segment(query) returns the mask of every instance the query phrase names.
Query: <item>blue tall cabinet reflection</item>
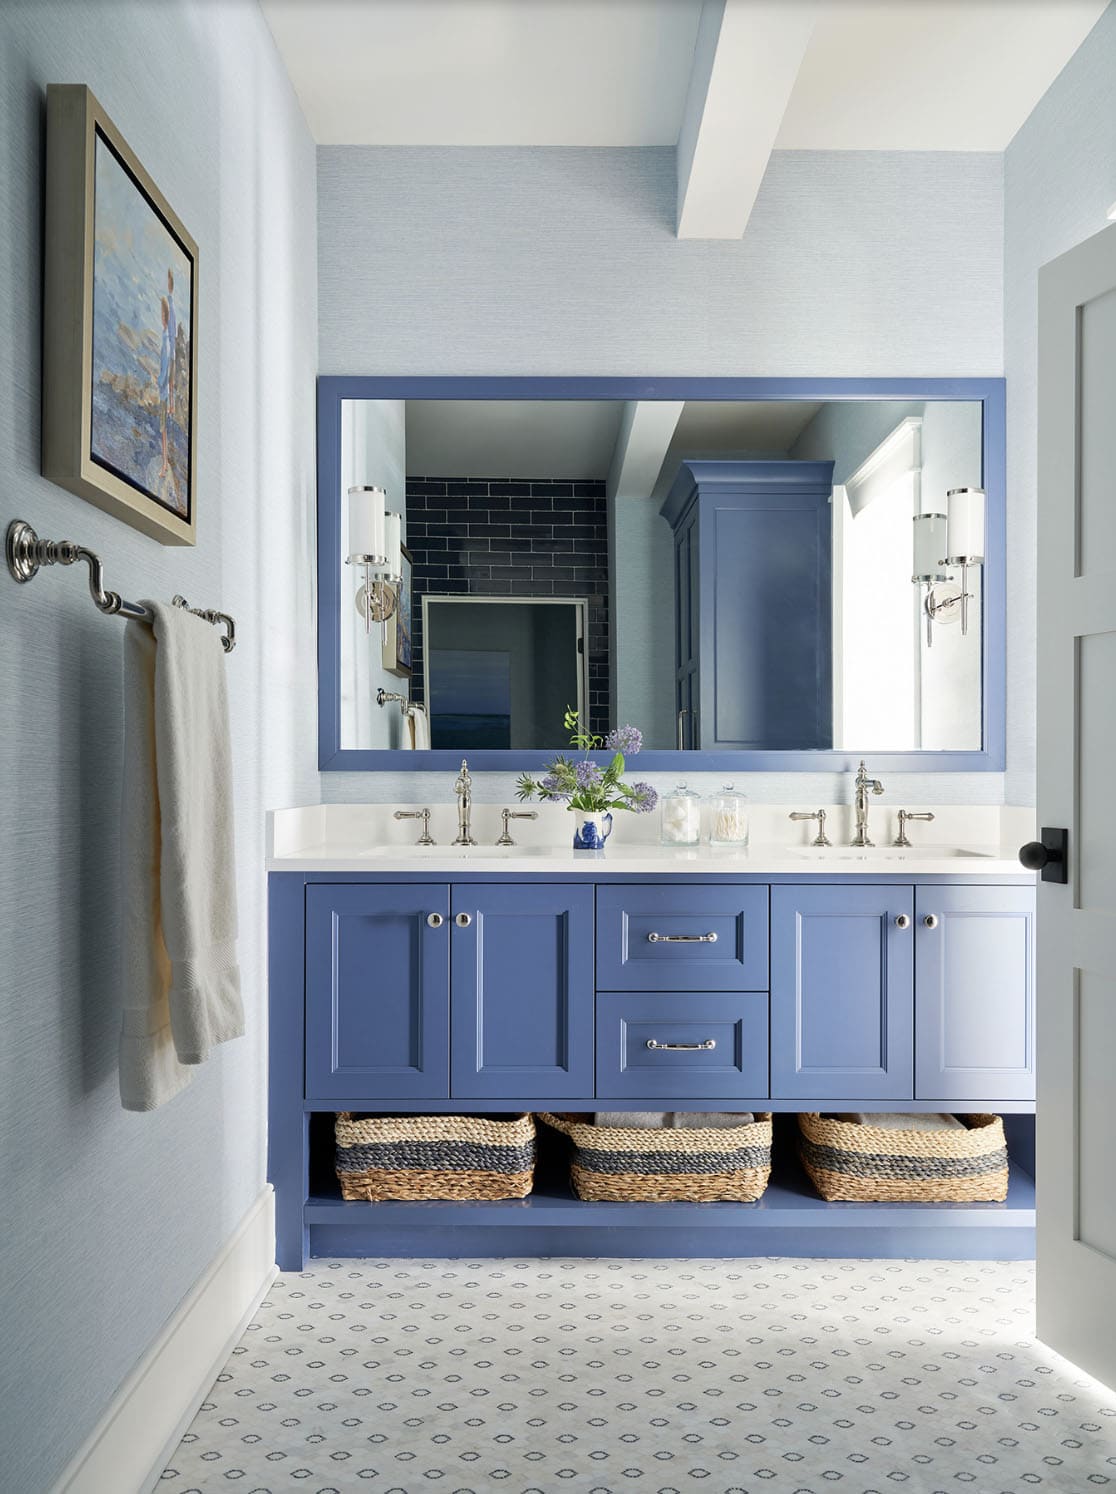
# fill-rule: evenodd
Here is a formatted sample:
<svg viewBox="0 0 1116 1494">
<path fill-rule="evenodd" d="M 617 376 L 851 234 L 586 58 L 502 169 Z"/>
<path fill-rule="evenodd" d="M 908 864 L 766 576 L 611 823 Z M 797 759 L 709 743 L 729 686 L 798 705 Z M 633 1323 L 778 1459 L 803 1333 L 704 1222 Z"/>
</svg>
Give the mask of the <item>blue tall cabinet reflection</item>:
<svg viewBox="0 0 1116 1494">
<path fill-rule="evenodd" d="M 832 748 L 832 461 L 696 461 L 684 461 L 661 512 L 674 531 L 674 553 L 677 746 L 709 750 L 819 750 Z"/>
</svg>

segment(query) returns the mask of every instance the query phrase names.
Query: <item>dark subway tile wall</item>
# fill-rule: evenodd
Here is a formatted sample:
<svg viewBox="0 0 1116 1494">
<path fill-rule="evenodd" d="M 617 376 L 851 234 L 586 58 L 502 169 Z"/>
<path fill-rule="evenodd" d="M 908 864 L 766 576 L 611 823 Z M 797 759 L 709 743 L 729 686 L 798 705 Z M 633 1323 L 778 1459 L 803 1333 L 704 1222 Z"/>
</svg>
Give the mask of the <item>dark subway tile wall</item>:
<svg viewBox="0 0 1116 1494">
<path fill-rule="evenodd" d="M 433 479 L 411 475 L 407 479 L 407 544 L 413 559 L 413 699 L 423 700 L 423 651 L 421 597 L 425 594 L 528 597 L 563 596 L 587 598 L 589 704 L 589 728 L 603 735 L 608 729 L 608 569 L 605 482 L 577 482 L 506 478 Z"/>
</svg>

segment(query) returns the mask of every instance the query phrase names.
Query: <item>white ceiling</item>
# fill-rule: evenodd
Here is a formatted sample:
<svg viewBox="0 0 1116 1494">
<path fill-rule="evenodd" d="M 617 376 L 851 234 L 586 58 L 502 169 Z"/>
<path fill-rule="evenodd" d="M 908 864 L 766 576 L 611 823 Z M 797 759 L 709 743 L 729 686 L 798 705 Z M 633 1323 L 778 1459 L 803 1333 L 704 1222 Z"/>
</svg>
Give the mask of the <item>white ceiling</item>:
<svg viewBox="0 0 1116 1494">
<path fill-rule="evenodd" d="M 407 400 L 406 407 L 406 467 L 408 475 L 441 478 L 498 477 L 573 480 L 605 480 L 609 475 L 624 409 L 624 401 L 498 401 Z M 776 456 L 785 454 L 822 405 L 812 401 L 755 401 L 721 402 L 690 401 L 685 404 L 662 463 L 652 497 L 664 497 L 683 457 Z"/>
<path fill-rule="evenodd" d="M 672 146 L 678 141 L 702 0 L 261 0 L 317 141 L 324 144 L 572 146 Z M 1106 7 L 1106 0 L 818 0 L 819 15 L 775 142 L 778 149 L 1002 150 Z M 762 4 L 756 4 L 757 47 L 764 45 Z"/>
<path fill-rule="evenodd" d="M 520 477 L 583 480 L 604 479 L 608 473 L 624 408 L 624 401 L 497 401 L 407 400 L 405 416 L 406 464 L 408 475 L 434 477 Z"/>
</svg>

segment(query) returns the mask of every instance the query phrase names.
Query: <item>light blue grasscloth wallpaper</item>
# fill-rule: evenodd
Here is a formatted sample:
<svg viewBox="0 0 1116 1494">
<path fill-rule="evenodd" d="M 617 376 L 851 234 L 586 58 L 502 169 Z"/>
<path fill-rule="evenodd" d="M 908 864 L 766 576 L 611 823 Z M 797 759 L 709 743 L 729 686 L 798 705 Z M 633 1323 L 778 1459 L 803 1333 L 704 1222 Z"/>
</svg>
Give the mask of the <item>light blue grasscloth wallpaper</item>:
<svg viewBox="0 0 1116 1494">
<path fill-rule="evenodd" d="M 184 595 L 238 615 L 241 641 L 228 663 L 236 774 L 240 948 L 250 1035 L 216 1054 L 187 1091 L 153 1115 L 124 1114 L 117 1095 L 119 911 L 116 893 L 121 772 L 121 623 L 95 612 L 81 569 L 48 571 L 23 590 L 0 572 L 0 917 L 0 1324 L 0 1486 L 27 1494 L 49 1489 L 123 1380 L 259 1193 L 264 1178 L 264 1015 L 263 838 L 265 806 L 315 798 L 312 598 L 315 317 L 315 156 L 312 142 L 257 5 L 196 0 L 4 0 L 0 13 L 0 462 L 4 482 L 0 525 L 23 515 L 44 535 L 83 541 L 103 554 L 109 585 L 132 597 Z M 45 84 L 88 82 L 200 244 L 199 419 L 199 542 L 195 550 L 165 548 L 39 477 L 41 230 Z"/>
<path fill-rule="evenodd" d="M 1035 771 L 1035 601 L 1038 573 L 1036 548 L 1037 278 L 1039 267 L 1106 227 L 1106 214 L 1116 198 L 1116 4 L 1111 4 L 1012 141 L 1005 154 L 1005 364 L 1007 380 L 1008 486 L 1015 518 L 1008 535 L 1008 734 L 1012 745 L 1007 774 L 1007 802 L 1027 802 Z"/>
<path fill-rule="evenodd" d="M 999 375 L 1002 371 L 1002 158 L 999 154 L 834 152 L 775 152 L 742 242 L 679 241 L 674 235 L 675 171 L 672 150 L 323 148 L 319 149 L 319 370 L 335 374 L 408 374 Z M 445 774 L 322 774 L 322 797 L 328 801 L 446 799 Z M 906 775 L 901 790 L 912 802 L 1001 802 L 1003 774 Z M 747 792 L 769 802 L 833 802 L 848 791 L 835 775 L 747 775 Z M 511 775 L 491 774 L 478 784 L 477 798 L 507 801 Z"/>
</svg>

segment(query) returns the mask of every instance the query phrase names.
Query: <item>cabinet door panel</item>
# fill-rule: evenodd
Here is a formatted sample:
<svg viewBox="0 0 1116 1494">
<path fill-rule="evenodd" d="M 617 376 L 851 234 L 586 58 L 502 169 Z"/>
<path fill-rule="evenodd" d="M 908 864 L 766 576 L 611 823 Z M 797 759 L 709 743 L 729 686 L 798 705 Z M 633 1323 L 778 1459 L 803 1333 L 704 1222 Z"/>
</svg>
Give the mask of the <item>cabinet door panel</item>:
<svg viewBox="0 0 1116 1494">
<path fill-rule="evenodd" d="M 512 1097 L 534 1094 L 546 1097 L 588 1097 L 594 1092 L 593 886 L 536 885 L 490 886 L 459 884 L 453 888 L 452 969 L 452 1083 L 454 1097 Z M 462 914 L 470 920 L 462 927 L 456 921 Z"/>
<path fill-rule="evenodd" d="M 449 888 L 444 885 L 401 886 L 316 884 L 307 887 L 307 991 L 306 1076 L 308 1097 L 427 1098 L 449 1096 Z M 426 920 L 433 911 L 443 916 L 442 926 L 432 930 Z"/>
<path fill-rule="evenodd" d="M 828 1099 L 901 1099 L 913 1096 L 913 888 L 845 885 L 813 887 L 780 886 L 772 889 L 771 1092 L 777 1098 Z M 900 915 L 909 921 L 905 929 L 896 924 Z"/>
<path fill-rule="evenodd" d="M 1026 1100 L 1034 1097 L 1033 944 L 1035 893 L 1028 887 L 920 887 L 917 892 L 916 983 L 916 1096 L 922 1100 Z M 926 918 L 937 919 L 936 926 L 926 927 Z"/>
</svg>

